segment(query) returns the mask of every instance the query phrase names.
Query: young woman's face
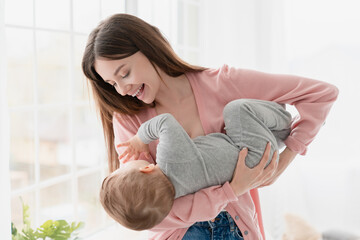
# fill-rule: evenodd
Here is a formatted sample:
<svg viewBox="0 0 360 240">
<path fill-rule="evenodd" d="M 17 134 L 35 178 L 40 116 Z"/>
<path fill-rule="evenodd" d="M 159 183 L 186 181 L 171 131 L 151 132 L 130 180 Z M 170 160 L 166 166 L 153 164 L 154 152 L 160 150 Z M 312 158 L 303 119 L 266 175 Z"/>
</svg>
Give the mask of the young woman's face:
<svg viewBox="0 0 360 240">
<path fill-rule="evenodd" d="M 152 103 L 155 99 L 157 93 L 159 89 L 161 80 L 160 80 L 159 76 L 153 66 L 147 58 L 142 52 L 138 51 L 138 52 L 126 58 L 117 60 L 111 60 L 103 58 L 96 59 L 95 64 L 95 70 L 102 78 L 106 82 L 114 87 L 118 93 L 122 95 L 122 96 L 129 95 L 137 98 L 145 103 Z"/>
</svg>

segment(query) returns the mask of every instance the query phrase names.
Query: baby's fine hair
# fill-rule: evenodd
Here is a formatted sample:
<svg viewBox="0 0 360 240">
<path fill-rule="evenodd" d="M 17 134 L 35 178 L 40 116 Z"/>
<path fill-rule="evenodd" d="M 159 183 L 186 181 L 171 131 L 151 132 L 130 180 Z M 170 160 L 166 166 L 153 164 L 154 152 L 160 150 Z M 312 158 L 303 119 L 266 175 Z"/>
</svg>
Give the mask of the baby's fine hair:
<svg viewBox="0 0 360 240">
<path fill-rule="evenodd" d="M 122 225 L 130 229 L 139 231 L 142 230 L 150 229 L 161 222 L 171 210 L 173 203 L 175 194 L 174 187 L 164 174 L 164 178 L 158 176 L 158 174 L 144 173 L 136 169 L 122 171 L 122 169 L 118 169 L 103 180 L 102 186 L 100 192 L 100 201 L 105 210 L 111 217 Z"/>
</svg>

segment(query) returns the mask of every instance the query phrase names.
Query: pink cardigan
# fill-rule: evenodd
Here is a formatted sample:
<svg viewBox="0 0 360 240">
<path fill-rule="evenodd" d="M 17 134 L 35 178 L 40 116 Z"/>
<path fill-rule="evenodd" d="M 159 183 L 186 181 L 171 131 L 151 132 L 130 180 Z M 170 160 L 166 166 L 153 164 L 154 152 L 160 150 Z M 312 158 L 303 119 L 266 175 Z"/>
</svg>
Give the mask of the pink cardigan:
<svg viewBox="0 0 360 240">
<path fill-rule="evenodd" d="M 290 149 L 303 155 L 306 153 L 307 147 L 313 140 L 323 124 L 328 113 L 338 94 L 338 89 L 334 86 L 324 82 L 300 77 L 287 75 L 269 74 L 250 70 L 231 68 L 225 65 L 218 69 L 209 69 L 202 72 L 186 74 L 193 89 L 201 121 L 205 134 L 216 132 L 224 132 L 223 111 L 224 106 L 230 101 L 241 98 L 259 99 L 294 105 L 300 114 L 292 122 L 292 130 L 290 136 L 286 139 L 285 143 Z M 181 239 L 192 224 L 198 221 L 204 221 L 212 219 L 224 208 L 233 218 L 246 240 L 265 239 L 262 223 L 261 212 L 257 188 L 238 197 L 234 194 L 228 182 L 221 186 L 213 186 L 192 194 L 176 199 L 172 209 L 168 216 L 158 225 L 149 231 L 149 239 Z M 115 146 L 119 143 L 127 140 L 135 134 L 141 123 L 155 116 L 156 112 L 154 108 L 150 108 L 134 116 L 123 117 L 115 113 L 113 119 L 115 138 Z M 157 141 L 149 145 L 152 158 L 148 161 L 155 163 Z M 119 154 L 121 150 L 117 149 Z"/>
</svg>

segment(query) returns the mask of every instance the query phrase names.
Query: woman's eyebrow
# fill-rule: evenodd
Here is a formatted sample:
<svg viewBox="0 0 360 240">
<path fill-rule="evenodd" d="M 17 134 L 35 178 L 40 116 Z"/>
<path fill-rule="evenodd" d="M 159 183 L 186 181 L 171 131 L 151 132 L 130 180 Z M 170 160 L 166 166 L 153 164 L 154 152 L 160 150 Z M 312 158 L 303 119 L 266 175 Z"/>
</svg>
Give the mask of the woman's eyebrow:
<svg viewBox="0 0 360 240">
<path fill-rule="evenodd" d="M 125 64 L 123 64 L 119 66 L 115 71 L 113 75 L 116 76 L 121 69 Z"/>
</svg>

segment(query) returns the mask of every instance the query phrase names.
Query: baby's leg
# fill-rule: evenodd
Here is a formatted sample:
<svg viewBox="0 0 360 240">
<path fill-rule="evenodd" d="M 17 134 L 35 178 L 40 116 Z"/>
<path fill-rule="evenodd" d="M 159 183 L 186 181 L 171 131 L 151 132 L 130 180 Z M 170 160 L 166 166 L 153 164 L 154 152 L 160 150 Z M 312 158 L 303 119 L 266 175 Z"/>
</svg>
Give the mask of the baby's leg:
<svg viewBox="0 0 360 240">
<path fill-rule="evenodd" d="M 251 168 L 255 167 L 260 161 L 264 152 L 267 143 L 271 141 L 271 153 L 267 165 L 269 164 L 274 152 L 278 150 L 278 141 L 283 140 L 287 137 L 290 131 L 291 114 L 285 110 L 283 106 L 274 102 L 251 99 L 241 99 L 230 102 L 224 107 L 224 115 L 225 129 L 227 134 L 240 149 L 247 147 L 248 149 L 248 154 L 246 158 L 246 165 Z M 283 139 L 279 139 L 280 136 Z"/>
</svg>

